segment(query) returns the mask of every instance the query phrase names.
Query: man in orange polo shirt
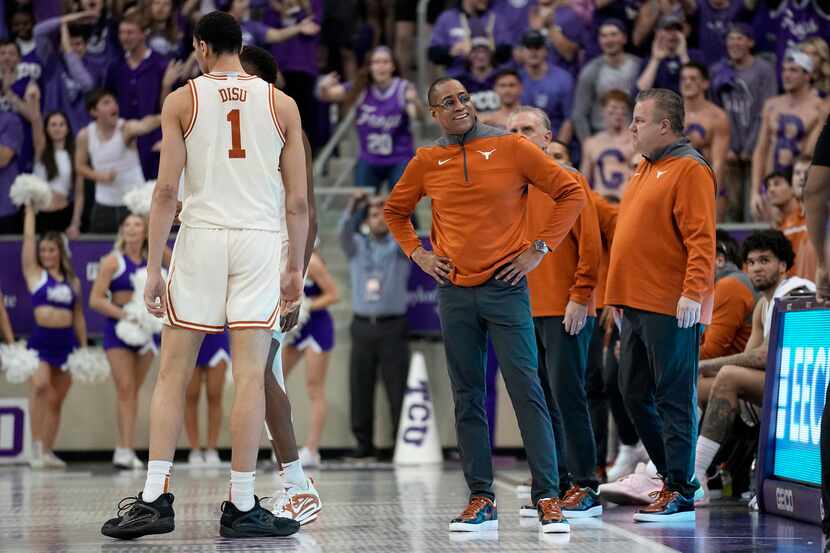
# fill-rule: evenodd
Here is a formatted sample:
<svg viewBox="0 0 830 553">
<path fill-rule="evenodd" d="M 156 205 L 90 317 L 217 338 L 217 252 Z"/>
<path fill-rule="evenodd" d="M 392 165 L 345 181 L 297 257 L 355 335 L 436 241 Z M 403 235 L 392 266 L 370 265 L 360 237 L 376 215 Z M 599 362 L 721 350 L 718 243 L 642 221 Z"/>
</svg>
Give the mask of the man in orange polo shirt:
<svg viewBox="0 0 830 553">
<path fill-rule="evenodd" d="M 694 495 L 699 486 L 694 475 L 695 444 L 698 428 L 696 415 L 698 351 L 701 331 L 699 323 L 708 324 L 711 318 L 715 269 L 715 202 L 717 187 L 712 169 L 683 135 L 684 110 L 682 98 L 673 91 L 654 89 L 638 94 L 631 126 L 636 150 L 644 156 L 630 180 L 623 198 L 611 252 L 606 298 L 606 304 L 622 308 L 620 387 L 630 415 L 651 459 L 664 479 L 664 486 L 653 502 L 633 515 L 636 522 L 694 520 Z"/>
<path fill-rule="evenodd" d="M 602 515 L 602 507 L 596 490 L 599 483 L 596 476 L 596 449 L 588 404 L 586 374 L 589 345 L 596 321 L 596 311 L 593 298 L 602 252 L 599 224 L 586 179 L 572 167 L 562 166 L 577 179 L 589 199 L 571 230 L 557 248 L 543 259 L 537 268 L 528 275 L 531 309 L 539 354 L 539 372 L 551 416 L 556 441 L 563 515 L 577 519 Z M 520 107 L 509 117 L 507 127 L 510 132 L 523 135 L 544 151 L 552 139 L 550 120 L 544 111 L 533 107 Z M 548 223 L 549 215 L 554 206 L 553 199 L 536 188 L 528 188 L 528 237 L 537 236 Z M 521 514 L 535 516 L 535 509 L 531 506 L 522 508 Z"/>
<path fill-rule="evenodd" d="M 440 78 L 431 85 L 427 96 L 432 116 L 444 132 L 435 146 L 419 148 L 385 204 L 385 216 L 389 229 L 406 254 L 439 283 L 439 307 L 455 409 L 457 436 L 465 477 L 471 493 L 468 507 L 450 523 L 450 531 L 475 531 L 498 528 L 488 430 L 484 406 L 486 341 L 490 333 L 519 423 L 533 479 L 531 494 L 543 532 L 569 532 L 569 527 L 560 508 L 554 437 L 538 374 L 538 361 L 525 275 L 536 267 L 548 251 L 556 248 L 571 229 L 587 199 L 576 179 L 527 139 L 477 122 L 475 109 L 465 88 L 456 79 Z M 545 191 L 555 202 L 547 221 L 533 241 L 527 239 L 527 184 Z M 422 248 L 410 218 L 419 200 L 426 195 L 432 199 L 432 253 Z"/>
</svg>

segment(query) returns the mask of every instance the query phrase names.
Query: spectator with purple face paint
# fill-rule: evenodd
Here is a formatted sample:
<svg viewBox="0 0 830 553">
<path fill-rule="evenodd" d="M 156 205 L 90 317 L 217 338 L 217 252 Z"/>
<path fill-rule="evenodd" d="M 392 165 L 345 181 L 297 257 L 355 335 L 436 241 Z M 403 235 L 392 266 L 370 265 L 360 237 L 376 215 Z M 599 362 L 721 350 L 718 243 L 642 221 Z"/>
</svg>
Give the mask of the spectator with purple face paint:
<svg viewBox="0 0 830 553">
<path fill-rule="evenodd" d="M 41 66 L 32 62 L 21 62 L 20 48 L 16 42 L 9 40 L 0 42 L 0 97 L 0 111 L 14 112 L 20 120 L 23 130 L 23 141 L 17 153 L 16 162 L 22 172 L 30 173 L 33 165 L 33 151 L 31 121 L 32 117 L 31 111 L 25 107 L 27 103 L 40 102 L 40 90 L 36 82 L 41 76 Z"/>
<path fill-rule="evenodd" d="M 21 230 L 21 221 L 17 207 L 12 204 L 9 195 L 10 187 L 19 173 L 17 161 L 18 152 L 20 152 L 23 141 L 23 126 L 19 117 L 13 113 L 0 111 L 0 234 L 18 234 Z"/>
<path fill-rule="evenodd" d="M 470 94 L 473 102 L 479 115 L 484 114 L 498 110 L 501 104 L 499 98 L 494 89 L 496 73 L 492 61 L 494 47 L 486 37 L 475 37 L 471 42 L 471 48 L 469 56 L 469 68 L 457 78 Z"/>
<path fill-rule="evenodd" d="M 409 120 L 422 115 L 423 111 L 413 84 L 397 76 L 397 65 L 388 47 L 380 46 L 369 52 L 367 65 L 360 71 L 354 83 L 341 84 L 336 74 L 332 73 L 322 78 L 318 86 L 320 99 L 327 102 L 344 102 L 350 106 L 356 106 L 357 112 L 355 125 L 359 136 L 359 152 L 355 175 L 357 185 L 374 188 L 377 193 L 385 181 L 391 191 L 414 153 L 414 142 Z"/>
<path fill-rule="evenodd" d="M 88 18 L 95 12 L 79 12 L 48 19 L 37 24 L 34 31 L 38 55 L 43 63 L 43 75 L 41 81 L 45 112 L 60 111 L 65 113 L 72 128 L 78 129 L 89 124 L 89 115 L 84 103 L 84 95 L 94 88 L 103 85 L 104 75 L 90 60 L 87 54 L 87 42 L 90 36 L 91 27 L 77 23 Z"/>
<path fill-rule="evenodd" d="M 106 88 L 114 93 L 122 116 L 127 119 L 141 119 L 147 116 L 160 113 L 164 99 L 181 76 L 183 66 L 181 62 L 170 62 L 165 58 L 147 47 L 144 20 L 137 10 L 129 13 L 122 18 L 118 28 L 119 41 L 124 51 L 124 57 L 111 66 L 106 78 Z M 137 139 L 137 146 L 145 179 L 154 179 L 158 173 L 159 153 L 153 148 L 161 138 L 161 129 L 156 130 Z"/>
<path fill-rule="evenodd" d="M 711 86 L 712 100 L 726 111 L 731 127 L 730 146 L 727 156 L 726 177 L 720 184 L 720 191 L 725 194 L 727 205 L 727 220 L 744 221 L 753 150 L 756 145 L 762 119 L 761 115 L 764 102 L 777 94 L 777 81 L 772 64 L 753 54 L 755 35 L 751 25 L 744 23 L 736 23 L 730 26 L 726 39 L 726 56 L 711 68 Z"/>
<path fill-rule="evenodd" d="M 753 27 L 765 29 L 763 49 L 772 49 L 776 54 L 777 65 L 776 70 L 780 72 L 788 50 L 797 48 L 800 43 L 812 36 L 819 36 L 830 42 L 830 13 L 825 2 L 817 0 L 767 0 L 757 12 L 756 19 L 753 23 Z"/>
<path fill-rule="evenodd" d="M 254 45 L 262 47 L 271 44 L 285 41 L 300 35 L 313 36 L 319 33 L 320 27 L 310 15 L 290 26 L 279 28 L 270 27 L 262 22 L 251 19 L 250 14 L 251 9 L 250 0 L 222 0 L 216 2 L 217 8 L 228 13 L 237 20 L 242 30 L 243 45 Z"/>
<path fill-rule="evenodd" d="M 429 59 L 432 63 L 446 67 L 448 74 L 454 76 L 462 73 L 471 48 L 472 39 L 479 36 L 487 38 L 495 47 L 494 63 L 498 65 L 509 60 L 512 52 L 511 31 L 492 6 L 491 0 L 461 0 L 458 6 L 444 11 L 438 19 L 434 27 L 428 52 Z"/>
<path fill-rule="evenodd" d="M 573 135 L 570 119 L 573 102 L 574 82 L 570 74 L 563 69 L 548 62 L 548 45 L 545 36 L 538 31 L 530 30 L 523 36 L 521 45 L 526 49 L 524 65 L 520 71 L 523 87 L 522 104 L 542 109 L 550 117 L 552 134 L 562 142 L 569 143 Z"/>
</svg>

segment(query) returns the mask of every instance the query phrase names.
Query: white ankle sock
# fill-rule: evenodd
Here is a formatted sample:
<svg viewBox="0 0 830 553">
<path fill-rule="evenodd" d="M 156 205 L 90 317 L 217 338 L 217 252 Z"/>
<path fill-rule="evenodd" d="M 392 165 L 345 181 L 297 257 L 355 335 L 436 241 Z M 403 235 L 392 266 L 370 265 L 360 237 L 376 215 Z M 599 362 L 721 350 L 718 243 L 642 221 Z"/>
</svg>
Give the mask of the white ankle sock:
<svg viewBox="0 0 830 553">
<path fill-rule="evenodd" d="M 696 449 L 695 466 L 695 473 L 699 479 L 705 476 L 706 471 L 711 464 L 721 445 L 714 441 L 701 435 L 698 437 Z"/>
<path fill-rule="evenodd" d="M 168 492 L 170 474 L 173 462 L 167 461 L 150 460 L 147 466 L 147 477 L 142 495 L 143 501 L 150 503 L 156 500 L 162 494 Z"/>
<path fill-rule="evenodd" d="M 255 472 L 239 472 L 231 470 L 230 483 L 230 501 L 241 511 L 249 511 L 255 506 L 254 493 L 254 488 Z"/>
<path fill-rule="evenodd" d="M 292 485 L 305 488 L 306 484 L 306 477 L 303 470 L 302 465 L 299 459 L 298 460 L 283 465 L 283 469 L 282 476 L 284 481 Z"/>
</svg>

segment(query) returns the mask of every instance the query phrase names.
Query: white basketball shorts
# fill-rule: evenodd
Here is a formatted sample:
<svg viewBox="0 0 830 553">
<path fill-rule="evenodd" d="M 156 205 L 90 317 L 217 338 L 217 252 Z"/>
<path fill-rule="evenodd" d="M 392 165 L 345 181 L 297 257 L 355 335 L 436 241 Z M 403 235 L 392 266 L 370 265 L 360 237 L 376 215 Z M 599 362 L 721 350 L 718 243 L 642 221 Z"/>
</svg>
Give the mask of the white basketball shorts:
<svg viewBox="0 0 830 553">
<path fill-rule="evenodd" d="M 278 324 L 282 235 L 275 232 L 239 229 L 206 229 L 181 226 L 173 251 L 166 291 L 167 310 L 164 322 L 170 326 L 211 333 L 222 333 L 226 324 L 231 330 L 248 328 L 273 330 Z"/>
</svg>

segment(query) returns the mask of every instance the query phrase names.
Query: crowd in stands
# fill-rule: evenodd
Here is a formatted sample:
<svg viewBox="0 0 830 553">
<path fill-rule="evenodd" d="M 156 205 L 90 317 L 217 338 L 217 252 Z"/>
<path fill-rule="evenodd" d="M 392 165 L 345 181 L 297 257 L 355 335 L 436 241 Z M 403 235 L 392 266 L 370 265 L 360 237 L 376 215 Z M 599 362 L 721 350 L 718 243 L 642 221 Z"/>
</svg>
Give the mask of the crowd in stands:
<svg viewBox="0 0 830 553">
<path fill-rule="evenodd" d="M 0 233 L 20 233 L 23 213 L 10 202 L 7 191 L 18 174 L 33 172 L 49 182 L 55 193 L 53 205 L 38 214 L 38 231 L 57 230 L 76 238 L 81 232 L 114 232 L 123 214 L 123 194 L 144 181 L 156 178 L 160 135 L 158 115 L 166 94 L 199 73 L 192 54 L 191 29 L 201 15 L 213 9 L 226 10 L 242 24 L 244 42 L 269 49 L 280 63 L 282 88 L 298 102 L 305 130 L 316 152 L 331 134 L 330 104 L 356 109 L 361 151 L 354 177 L 356 185 L 392 187 L 415 148 L 409 123 L 416 118 L 427 120 L 422 95 L 413 84 L 417 21 L 416 0 L 14 0 L 5 2 L 0 29 Z M 568 146 L 574 164 L 584 170 L 595 191 L 620 197 L 636 162 L 626 130 L 636 92 L 663 87 L 681 93 L 686 104 L 686 134 L 712 165 L 719 182 L 719 221 L 762 221 L 791 226 L 799 209 L 782 213 L 768 192 L 773 173 L 789 180 L 797 194 L 800 184 L 791 177 L 798 160 L 808 159 L 830 105 L 830 13 L 826 2 L 782 0 L 460 0 L 427 2 L 429 71 L 457 76 L 470 91 L 482 120 L 502 127 L 510 113 L 523 104 L 543 109 L 551 120 L 554 139 Z"/>
</svg>

